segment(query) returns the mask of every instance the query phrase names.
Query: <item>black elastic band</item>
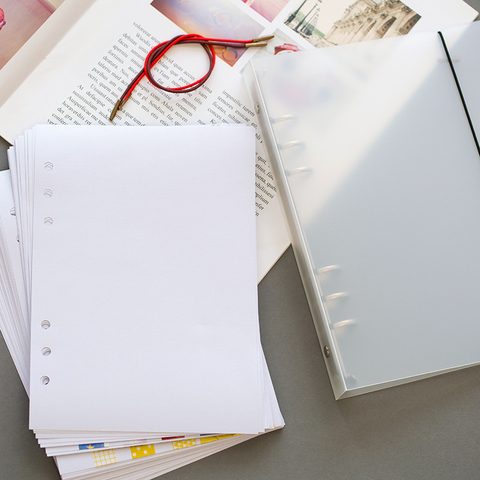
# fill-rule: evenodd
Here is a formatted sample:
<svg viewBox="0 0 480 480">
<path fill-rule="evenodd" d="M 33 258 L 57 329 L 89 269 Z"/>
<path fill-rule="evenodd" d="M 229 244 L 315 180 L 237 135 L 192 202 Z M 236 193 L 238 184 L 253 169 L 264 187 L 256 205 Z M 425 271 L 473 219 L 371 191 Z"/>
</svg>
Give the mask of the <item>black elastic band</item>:
<svg viewBox="0 0 480 480">
<path fill-rule="evenodd" d="M 441 31 L 438 31 L 441 40 L 452 72 L 464 109 L 466 114 L 469 125 L 474 139 L 477 150 L 480 156 L 480 145 L 478 140 L 476 134 L 473 123 L 469 114 L 467 106 L 456 72 L 443 35 Z"/>
</svg>

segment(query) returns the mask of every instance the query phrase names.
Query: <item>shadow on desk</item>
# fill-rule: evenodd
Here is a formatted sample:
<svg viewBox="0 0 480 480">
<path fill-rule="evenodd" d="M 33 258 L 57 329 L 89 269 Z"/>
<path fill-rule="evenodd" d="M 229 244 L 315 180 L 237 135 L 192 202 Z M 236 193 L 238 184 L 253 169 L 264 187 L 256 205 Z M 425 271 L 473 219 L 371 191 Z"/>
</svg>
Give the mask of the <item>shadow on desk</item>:
<svg viewBox="0 0 480 480">
<path fill-rule="evenodd" d="M 3 170 L 8 169 L 8 165 L 7 154 L 6 152 L 10 145 L 7 141 L 0 137 L 0 171 Z"/>
</svg>

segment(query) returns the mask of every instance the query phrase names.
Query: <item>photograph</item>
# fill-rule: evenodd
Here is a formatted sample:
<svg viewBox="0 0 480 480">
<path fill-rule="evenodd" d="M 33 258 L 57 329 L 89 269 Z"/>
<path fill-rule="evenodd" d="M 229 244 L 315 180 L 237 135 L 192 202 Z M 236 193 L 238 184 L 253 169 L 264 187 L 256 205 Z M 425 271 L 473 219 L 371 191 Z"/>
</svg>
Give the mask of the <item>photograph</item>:
<svg viewBox="0 0 480 480">
<path fill-rule="evenodd" d="M 194 33 L 211 38 L 229 38 L 237 40 L 250 39 L 259 37 L 264 27 L 258 23 L 231 3 L 227 1 L 217 0 L 154 0 L 150 4 L 187 33 Z M 216 55 L 232 67 L 247 49 L 224 47 L 214 47 Z"/>
<path fill-rule="evenodd" d="M 242 0 L 246 5 L 250 7 L 269 21 L 273 21 L 280 12 L 287 4 L 289 0 Z"/>
<path fill-rule="evenodd" d="M 7 63 L 24 44 L 50 16 L 64 0 L 0 0 L 0 70 Z"/>
<path fill-rule="evenodd" d="M 289 37 L 283 32 L 279 29 L 277 29 L 273 32 L 274 38 L 270 40 L 266 46 L 258 51 L 255 55 L 255 61 L 258 61 L 258 59 L 279 55 L 284 55 L 298 52 L 304 50 L 301 46 L 294 42 L 291 37 Z"/>
<path fill-rule="evenodd" d="M 368 0 L 303 0 L 288 16 L 283 23 L 316 47 L 332 46 L 408 34 L 421 17 L 402 2 L 398 0 L 384 0 L 380 1 Z"/>
</svg>

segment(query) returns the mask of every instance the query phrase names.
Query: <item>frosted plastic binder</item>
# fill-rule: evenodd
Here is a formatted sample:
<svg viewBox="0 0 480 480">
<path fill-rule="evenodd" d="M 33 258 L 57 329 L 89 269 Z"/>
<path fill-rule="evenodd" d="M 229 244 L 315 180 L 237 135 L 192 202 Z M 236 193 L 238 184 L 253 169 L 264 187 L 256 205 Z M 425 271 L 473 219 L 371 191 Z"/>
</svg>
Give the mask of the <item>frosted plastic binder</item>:
<svg viewBox="0 0 480 480">
<path fill-rule="evenodd" d="M 476 129 L 480 128 L 480 68 L 477 55 L 480 38 L 479 23 L 444 31 L 421 34 L 285 55 L 252 62 L 255 75 L 257 111 L 268 145 L 298 264 L 336 398 L 340 399 L 450 371 L 480 363 L 480 303 L 480 159 Z"/>
</svg>

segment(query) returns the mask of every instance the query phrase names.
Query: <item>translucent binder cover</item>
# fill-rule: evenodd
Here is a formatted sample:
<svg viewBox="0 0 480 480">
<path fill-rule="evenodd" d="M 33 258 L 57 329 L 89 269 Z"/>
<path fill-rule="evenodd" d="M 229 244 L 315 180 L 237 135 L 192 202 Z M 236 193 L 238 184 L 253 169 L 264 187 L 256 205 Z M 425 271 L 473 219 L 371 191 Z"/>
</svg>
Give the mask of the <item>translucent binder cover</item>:
<svg viewBox="0 0 480 480">
<path fill-rule="evenodd" d="M 343 398 L 479 363 L 480 299 L 480 158 L 440 36 L 434 32 L 260 59 L 253 63 L 257 86 L 256 97 L 292 237 L 292 241 L 336 398 Z M 454 63 L 476 62 L 477 80 L 469 88 L 478 88 L 478 60 L 466 53 L 480 43 L 480 32 L 478 23 L 445 38 L 455 53 Z M 478 95 L 468 94 L 473 110 L 479 111 Z"/>
</svg>

